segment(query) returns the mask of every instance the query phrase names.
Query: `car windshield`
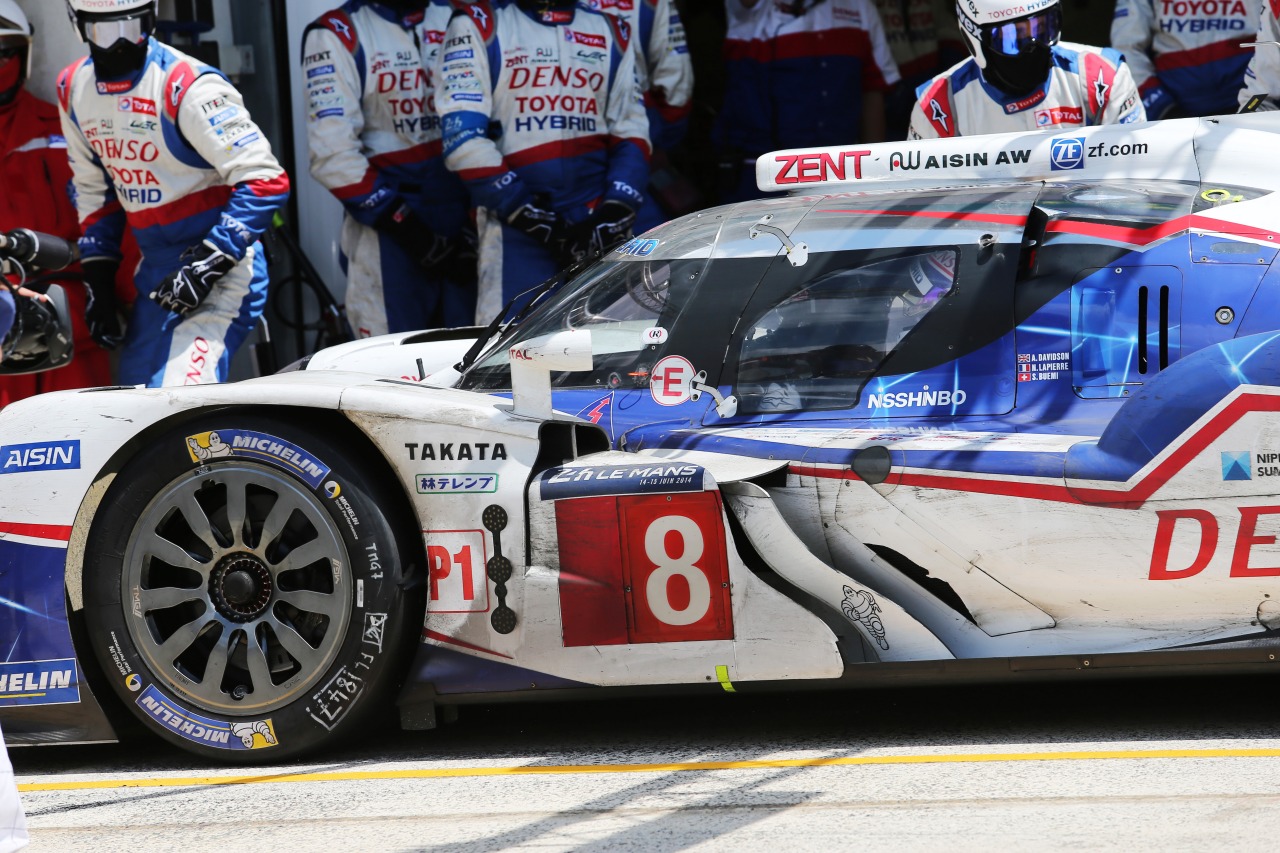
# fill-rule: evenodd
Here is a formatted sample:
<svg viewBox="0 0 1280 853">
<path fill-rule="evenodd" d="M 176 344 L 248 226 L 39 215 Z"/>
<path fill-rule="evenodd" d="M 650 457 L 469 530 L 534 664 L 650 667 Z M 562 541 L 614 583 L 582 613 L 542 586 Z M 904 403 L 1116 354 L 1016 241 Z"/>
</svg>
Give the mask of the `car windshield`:
<svg viewBox="0 0 1280 853">
<path fill-rule="evenodd" d="M 515 343 L 569 330 L 592 332 L 592 369 L 551 372 L 553 389 L 649 390 L 659 363 L 676 356 L 688 376 L 737 396 L 741 415 L 857 407 L 866 382 L 874 376 L 926 370 L 978 348 L 1008 328 L 1009 319 L 989 306 L 991 282 L 1011 283 L 1017 252 L 992 253 L 991 245 L 1020 242 L 1021 227 L 1038 187 L 824 197 L 788 197 L 710 210 L 676 220 L 626 244 L 543 298 L 542 302 L 487 349 L 459 380 L 459 388 L 496 393 L 510 389 L 509 350 Z M 1009 305 L 1006 293 L 997 304 Z"/>
<path fill-rule="evenodd" d="M 647 355 L 666 340 L 666 329 L 678 316 L 693 289 L 696 273 L 706 265 L 706 259 L 670 260 L 606 262 L 591 269 L 587 274 L 571 283 L 519 328 L 519 338 L 528 339 L 563 330 L 589 330 L 592 334 L 593 370 L 580 372 L 560 372 L 553 374 L 554 387 L 578 387 L 648 385 Z M 468 387 L 483 390 L 505 389 L 510 383 L 507 347 L 501 346 L 487 354 L 468 374 Z"/>
<path fill-rule="evenodd" d="M 695 214 L 672 222 L 619 248 L 551 295 L 517 328 L 510 329 L 465 375 L 460 387 L 490 391 L 510 388 L 508 344 L 564 330 L 588 330 L 592 333 L 593 369 L 589 371 L 553 373 L 553 386 L 563 388 L 647 386 L 649 366 L 655 353 L 667 343 L 669 330 L 684 310 L 708 262 L 722 219 Z"/>
<path fill-rule="evenodd" d="M 852 407 L 856 404 L 862 386 L 896 347 L 937 304 L 951 293 L 956 280 L 957 252 L 951 249 L 933 251 L 836 270 L 815 279 L 747 324 L 739 350 L 737 392 L 742 413 Z"/>
</svg>

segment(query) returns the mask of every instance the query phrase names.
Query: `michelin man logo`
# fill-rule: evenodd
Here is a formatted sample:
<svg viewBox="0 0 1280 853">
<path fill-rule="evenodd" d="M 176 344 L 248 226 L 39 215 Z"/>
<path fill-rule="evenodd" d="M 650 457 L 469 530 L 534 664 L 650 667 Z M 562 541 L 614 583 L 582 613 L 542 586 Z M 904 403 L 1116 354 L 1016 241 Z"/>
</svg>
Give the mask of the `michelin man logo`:
<svg viewBox="0 0 1280 853">
<path fill-rule="evenodd" d="M 259 721 L 234 723 L 231 726 L 231 735 L 239 739 L 246 749 L 257 749 L 278 744 L 270 720 L 257 720 Z M 255 738 L 260 738 L 262 743 L 258 744 Z"/>
<path fill-rule="evenodd" d="M 193 461 L 202 462 L 216 458 L 229 457 L 233 455 L 232 447 L 224 443 L 217 432 L 210 432 L 194 436 L 188 437 L 187 442 Z"/>
</svg>

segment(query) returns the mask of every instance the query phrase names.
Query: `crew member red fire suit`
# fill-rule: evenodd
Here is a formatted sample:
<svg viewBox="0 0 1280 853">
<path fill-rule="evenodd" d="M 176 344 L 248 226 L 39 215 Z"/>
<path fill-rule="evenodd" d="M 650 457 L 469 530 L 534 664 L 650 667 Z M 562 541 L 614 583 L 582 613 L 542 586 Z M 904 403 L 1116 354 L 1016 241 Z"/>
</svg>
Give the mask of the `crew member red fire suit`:
<svg viewBox="0 0 1280 853">
<path fill-rule="evenodd" d="M 630 23 L 637 52 L 636 60 L 639 83 L 644 97 L 649 123 L 649 136 L 656 156 L 678 145 L 686 132 L 694 82 L 693 67 L 687 44 L 684 25 L 672 0 L 588 0 L 592 9 L 616 15 Z M 657 193 L 651 188 L 637 217 L 636 232 L 644 232 L 668 219 L 658 202 Z"/>
<path fill-rule="evenodd" d="M 234 87 L 217 71 L 151 38 L 142 70 L 122 80 L 97 80 L 92 59 L 78 60 L 61 73 L 58 84 L 63 132 L 67 139 L 83 236 L 80 243 L 83 262 L 121 258 L 121 242 L 126 222 L 135 234 L 143 257 L 134 279 L 139 298 L 135 301 L 119 365 L 119 379 L 122 384 L 184 385 L 226 380 L 232 355 L 254 326 L 266 303 L 267 273 L 259 238 L 289 194 L 289 181 Z M 204 247 L 230 266 L 199 306 L 183 317 L 146 298 L 168 276 L 188 263 L 182 256 L 194 247 Z"/>
<path fill-rule="evenodd" d="M 462 0 L 423 0 L 425 8 L 411 11 L 365 0 L 352 0 L 316 20 L 305 33 L 303 64 L 308 100 L 308 134 L 312 175 L 342 202 L 346 212 L 341 239 L 348 275 L 347 313 L 359 336 L 473 323 L 475 302 L 475 250 L 463 234 L 470 229 L 468 193 L 459 179 L 444 166 L 432 70 L 453 10 L 467 4 Z"/>
<path fill-rule="evenodd" d="M 1247 67 L 1243 85 L 1238 94 L 1238 104 L 1244 107 L 1253 96 L 1261 95 L 1266 97 L 1256 109 L 1263 111 L 1276 110 L 1280 100 L 1280 45 L 1274 44 L 1280 40 L 1280 0 L 1263 0 L 1256 37 L 1243 40 L 1259 42 Z"/>
<path fill-rule="evenodd" d="M 908 137 L 918 139 L 1015 132 L 1049 128 L 1068 129 L 1074 127 L 1143 121 L 1145 116 L 1135 83 L 1122 56 L 1115 50 L 1063 42 L 1052 46 L 1052 64 L 1044 85 L 1021 97 L 1011 96 L 987 82 L 971 56 L 919 88 Z"/>
<path fill-rule="evenodd" d="M 1237 95 L 1251 57 L 1250 49 L 1240 47 L 1240 43 L 1251 41 L 1260 11 L 1259 0 L 1117 0 L 1111 30 L 1111 46 L 1124 54 L 1140 92 L 1147 116 L 1152 119 L 1176 115 L 1201 116 L 1235 112 Z"/>
<path fill-rule="evenodd" d="M 71 170 L 67 161 L 66 143 L 60 126 L 56 107 L 38 99 L 23 89 L 13 101 L 0 109 L 0 233 L 23 227 L 75 241 L 81 233 L 70 197 Z M 85 298 L 84 289 L 79 282 L 65 284 L 73 329 L 75 353 L 72 362 L 60 369 L 41 373 L 0 379 L 0 406 L 42 392 L 112 384 L 107 353 L 94 344 L 83 319 Z"/>
<path fill-rule="evenodd" d="M 468 186 L 480 212 L 480 282 L 477 320 L 488 321 L 509 300 L 555 273 L 565 255 L 557 256 L 556 243 L 576 244 L 584 229 L 614 239 L 627 232 L 644 199 L 650 148 L 647 117 L 636 80 L 635 51 L 629 49 L 631 27 L 625 20 L 592 11 L 583 5 L 532 11 L 513 4 L 499 7 L 482 0 L 451 20 L 441 58 L 442 89 L 436 103 L 443 120 L 445 160 Z"/>
<path fill-rule="evenodd" d="M 880 141 L 884 138 L 883 94 L 901 79 L 874 5 L 868 0 L 799 0 L 782 4 L 767 0 L 725 0 L 729 23 L 723 51 L 726 65 L 726 93 L 714 135 L 728 166 L 739 176 L 723 182 L 730 187 L 721 200 L 734 201 L 761 195 L 755 187 L 754 159 L 772 150 Z"/>
</svg>

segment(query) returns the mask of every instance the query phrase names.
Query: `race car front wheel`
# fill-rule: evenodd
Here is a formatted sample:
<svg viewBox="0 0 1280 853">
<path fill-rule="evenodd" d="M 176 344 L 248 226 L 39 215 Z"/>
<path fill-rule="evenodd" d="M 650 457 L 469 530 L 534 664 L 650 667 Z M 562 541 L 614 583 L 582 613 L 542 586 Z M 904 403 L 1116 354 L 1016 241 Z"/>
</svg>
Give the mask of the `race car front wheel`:
<svg viewBox="0 0 1280 853">
<path fill-rule="evenodd" d="M 147 727 L 179 746 L 217 760 L 245 763 L 295 756 L 357 730 L 368 711 L 387 707 L 422 612 L 406 581 L 411 552 L 403 552 L 396 538 L 396 524 L 415 529 L 391 509 L 404 503 L 374 475 L 379 461 L 359 451 L 359 436 L 333 436 L 286 421 L 229 412 L 187 424 L 160 436 L 120 471 L 95 518 L 86 551 L 85 584 L 86 621 L 93 647 L 116 692 Z"/>
</svg>

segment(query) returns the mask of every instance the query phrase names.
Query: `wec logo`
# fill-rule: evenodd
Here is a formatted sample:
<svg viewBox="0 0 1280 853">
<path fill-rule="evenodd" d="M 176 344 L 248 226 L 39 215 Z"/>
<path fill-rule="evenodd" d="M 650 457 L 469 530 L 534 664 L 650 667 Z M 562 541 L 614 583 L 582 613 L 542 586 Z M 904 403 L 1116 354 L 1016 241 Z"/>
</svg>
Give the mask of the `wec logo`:
<svg viewBox="0 0 1280 853">
<path fill-rule="evenodd" d="M 1083 169 L 1085 162 L 1084 138 L 1074 137 L 1053 140 L 1050 154 L 1051 168 L 1055 170 Z"/>
</svg>

